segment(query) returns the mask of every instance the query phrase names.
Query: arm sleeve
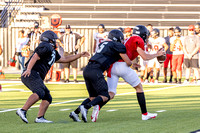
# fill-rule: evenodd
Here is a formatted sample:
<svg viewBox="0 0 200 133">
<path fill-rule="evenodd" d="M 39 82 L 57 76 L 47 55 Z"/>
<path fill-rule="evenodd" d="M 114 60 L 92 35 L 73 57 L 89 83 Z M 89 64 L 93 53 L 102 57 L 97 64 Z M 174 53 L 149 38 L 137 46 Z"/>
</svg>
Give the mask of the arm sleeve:
<svg viewBox="0 0 200 133">
<path fill-rule="evenodd" d="M 56 57 L 55 62 L 59 60 L 61 57 L 57 50 L 56 51 Z"/>
</svg>

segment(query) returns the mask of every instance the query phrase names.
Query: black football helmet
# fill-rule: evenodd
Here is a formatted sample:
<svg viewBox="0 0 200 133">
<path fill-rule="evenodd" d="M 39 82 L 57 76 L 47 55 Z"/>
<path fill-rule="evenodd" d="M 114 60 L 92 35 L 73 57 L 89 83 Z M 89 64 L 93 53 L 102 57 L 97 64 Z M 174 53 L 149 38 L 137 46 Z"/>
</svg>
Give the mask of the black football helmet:
<svg viewBox="0 0 200 133">
<path fill-rule="evenodd" d="M 56 48 L 56 39 L 58 39 L 57 35 L 52 31 L 50 30 L 48 30 L 46 31 L 41 34 L 40 41 L 48 42 L 51 46 L 52 44 L 52 47 Z"/>
<path fill-rule="evenodd" d="M 133 28 L 133 34 L 140 36 L 144 41 L 144 43 L 146 43 L 149 35 L 149 31 L 148 30 L 145 26 L 141 25 L 137 25 L 137 26 Z"/>
<path fill-rule="evenodd" d="M 152 37 L 154 38 L 155 37 L 159 37 L 160 33 L 160 30 L 156 28 L 154 28 L 151 33 Z"/>
<path fill-rule="evenodd" d="M 115 42 L 118 42 L 123 43 L 124 41 L 124 37 L 123 33 L 119 30 L 117 29 L 113 29 L 115 30 L 111 30 L 108 35 L 108 38 Z"/>
</svg>

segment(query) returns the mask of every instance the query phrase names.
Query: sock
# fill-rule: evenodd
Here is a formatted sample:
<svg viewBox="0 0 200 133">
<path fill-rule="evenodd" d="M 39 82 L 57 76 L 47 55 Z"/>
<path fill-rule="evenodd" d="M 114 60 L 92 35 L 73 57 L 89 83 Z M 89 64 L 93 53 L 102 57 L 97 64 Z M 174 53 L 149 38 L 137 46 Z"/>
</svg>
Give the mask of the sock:
<svg viewBox="0 0 200 133">
<path fill-rule="evenodd" d="M 142 79 L 145 77 L 143 76 L 139 77 Z"/>
<path fill-rule="evenodd" d="M 26 110 L 22 109 L 21 110 L 26 112 Z"/>
<path fill-rule="evenodd" d="M 159 70 L 156 74 L 156 80 L 158 80 L 160 72 Z"/>
<path fill-rule="evenodd" d="M 185 79 L 188 81 L 189 83 L 189 79 Z"/>
<path fill-rule="evenodd" d="M 177 82 L 177 78 L 174 78 L 174 81 Z"/>
<path fill-rule="evenodd" d="M 181 83 L 181 79 L 179 79 L 179 83 Z"/>
<path fill-rule="evenodd" d="M 173 76 L 174 75 L 170 75 L 170 80 L 172 80 Z"/>
<path fill-rule="evenodd" d="M 148 72 L 147 75 L 146 79 L 148 80 L 149 76 L 150 76 L 150 72 Z"/>
<path fill-rule="evenodd" d="M 45 117 L 43 116 L 39 116 L 41 117 L 37 117 L 38 119 L 43 118 Z"/>
<path fill-rule="evenodd" d="M 150 76 L 151 79 L 153 79 L 153 76 Z"/>
<path fill-rule="evenodd" d="M 85 105 L 90 102 L 92 101 L 88 98 L 84 100 L 81 105 Z M 80 112 L 79 106 L 74 112 L 77 114 L 81 113 Z"/>
<path fill-rule="evenodd" d="M 94 106 L 104 101 L 103 100 L 101 97 L 102 96 L 97 96 L 95 99 L 85 105 L 84 104 L 84 108 L 89 109 L 93 106 Z"/>
<path fill-rule="evenodd" d="M 141 109 L 142 114 L 147 113 L 146 104 L 144 93 L 145 92 L 137 92 L 137 99 Z"/>
<path fill-rule="evenodd" d="M 108 101 L 99 103 L 100 109 L 106 104 L 109 100 Z"/>
</svg>

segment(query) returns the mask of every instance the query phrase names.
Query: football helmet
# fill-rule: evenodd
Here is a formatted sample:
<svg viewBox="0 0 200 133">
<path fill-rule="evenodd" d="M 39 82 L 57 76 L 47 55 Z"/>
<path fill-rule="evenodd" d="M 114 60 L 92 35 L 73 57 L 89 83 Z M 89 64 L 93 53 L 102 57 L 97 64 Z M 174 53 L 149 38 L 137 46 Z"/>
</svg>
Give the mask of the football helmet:
<svg viewBox="0 0 200 133">
<path fill-rule="evenodd" d="M 133 28 L 133 34 L 140 36 L 144 41 L 144 43 L 146 43 L 148 38 L 149 32 L 145 26 L 141 25 L 137 25 L 137 26 Z"/>
<path fill-rule="evenodd" d="M 151 34 L 153 38 L 158 37 L 159 37 L 160 33 L 160 30 L 156 28 L 154 28 L 151 33 Z"/>
<path fill-rule="evenodd" d="M 113 29 L 115 30 L 111 30 L 108 35 L 108 38 L 115 42 L 118 42 L 123 43 L 124 41 L 124 37 L 123 33 L 119 30 L 117 29 Z"/>
<path fill-rule="evenodd" d="M 51 45 L 52 45 L 52 47 L 56 48 L 56 39 L 58 39 L 57 35 L 52 31 L 50 30 L 48 30 L 46 31 L 41 34 L 40 41 L 47 42 Z"/>
</svg>

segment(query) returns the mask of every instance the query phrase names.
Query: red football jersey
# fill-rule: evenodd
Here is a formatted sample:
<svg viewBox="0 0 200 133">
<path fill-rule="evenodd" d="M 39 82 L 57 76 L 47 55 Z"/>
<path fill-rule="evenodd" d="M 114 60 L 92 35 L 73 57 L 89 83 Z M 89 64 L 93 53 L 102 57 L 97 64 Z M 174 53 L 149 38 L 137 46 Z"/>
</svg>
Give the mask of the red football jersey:
<svg viewBox="0 0 200 133">
<path fill-rule="evenodd" d="M 139 47 L 144 50 L 145 49 L 144 46 L 144 42 L 142 38 L 139 36 L 135 35 L 125 40 L 126 53 L 130 60 L 134 60 L 139 54 L 137 51 L 137 47 Z M 113 63 L 107 71 L 107 76 L 110 77 L 111 77 L 111 70 L 113 65 Z M 124 62 L 124 60 L 120 59 L 119 62 Z"/>
<path fill-rule="evenodd" d="M 129 38 L 125 41 L 126 53 L 128 56 L 130 60 L 134 60 L 139 54 L 137 51 L 137 47 L 139 47 L 144 50 L 144 42 L 142 38 L 139 36 L 135 35 Z M 123 61 L 122 59 L 119 61 Z"/>
</svg>

